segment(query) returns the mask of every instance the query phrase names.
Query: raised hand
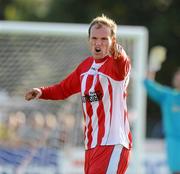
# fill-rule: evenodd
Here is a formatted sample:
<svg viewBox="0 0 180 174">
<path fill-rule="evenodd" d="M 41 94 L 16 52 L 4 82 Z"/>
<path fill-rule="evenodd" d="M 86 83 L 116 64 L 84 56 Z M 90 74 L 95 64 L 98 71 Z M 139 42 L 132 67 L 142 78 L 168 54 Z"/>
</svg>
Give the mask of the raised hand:
<svg viewBox="0 0 180 174">
<path fill-rule="evenodd" d="M 113 42 L 112 47 L 110 51 L 111 55 L 115 58 L 113 59 L 118 59 L 122 58 L 123 54 L 123 49 L 121 45 L 115 42 Z"/>
<path fill-rule="evenodd" d="M 166 60 L 166 55 L 167 49 L 165 47 L 161 46 L 153 46 L 155 47 L 151 48 L 149 58 L 149 67 L 148 67 L 150 72 L 156 72 L 160 70 L 161 68 L 162 63 Z"/>
</svg>

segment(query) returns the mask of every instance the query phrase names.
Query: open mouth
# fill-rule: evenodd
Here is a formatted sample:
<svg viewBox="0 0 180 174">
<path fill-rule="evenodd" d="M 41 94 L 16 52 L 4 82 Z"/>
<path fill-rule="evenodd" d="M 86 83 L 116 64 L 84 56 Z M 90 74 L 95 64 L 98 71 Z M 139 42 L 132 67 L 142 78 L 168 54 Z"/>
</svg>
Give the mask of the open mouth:
<svg viewBox="0 0 180 174">
<path fill-rule="evenodd" d="M 95 50 L 98 54 L 101 50 L 100 48 L 95 48 Z"/>
</svg>

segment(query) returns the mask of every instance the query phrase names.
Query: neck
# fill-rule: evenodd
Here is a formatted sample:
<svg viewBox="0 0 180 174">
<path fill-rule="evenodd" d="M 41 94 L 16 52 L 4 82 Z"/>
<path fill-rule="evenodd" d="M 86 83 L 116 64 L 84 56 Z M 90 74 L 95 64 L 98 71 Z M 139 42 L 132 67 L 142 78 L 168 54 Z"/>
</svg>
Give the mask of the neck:
<svg viewBox="0 0 180 174">
<path fill-rule="evenodd" d="M 109 56 L 108 55 L 103 58 L 97 59 L 94 58 L 95 62 L 98 63 L 104 62 Z"/>
</svg>

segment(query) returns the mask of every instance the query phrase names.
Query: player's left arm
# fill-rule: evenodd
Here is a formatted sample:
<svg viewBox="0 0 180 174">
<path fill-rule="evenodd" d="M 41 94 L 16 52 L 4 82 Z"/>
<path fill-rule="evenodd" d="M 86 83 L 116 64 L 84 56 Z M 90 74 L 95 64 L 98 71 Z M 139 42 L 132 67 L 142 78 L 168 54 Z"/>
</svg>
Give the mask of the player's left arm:
<svg viewBox="0 0 180 174">
<path fill-rule="evenodd" d="M 118 74 L 121 78 L 122 79 L 124 79 L 130 72 L 131 68 L 131 64 L 129 56 L 128 56 L 122 46 L 116 42 L 115 41 L 112 45 L 111 54 L 113 56 L 114 60 L 115 71 L 117 75 Z"/>
<path fill-rule="evenodd" d="M 115 59 L 119 59 L 123 58 L 127 56 L 126 53 L 123 48 L 120 44 L 119 45 L 115 39 L 114 41 L 113 39 L 111 48 L 110 52 L 111 54 L 114 58 Z"/>
</svg>

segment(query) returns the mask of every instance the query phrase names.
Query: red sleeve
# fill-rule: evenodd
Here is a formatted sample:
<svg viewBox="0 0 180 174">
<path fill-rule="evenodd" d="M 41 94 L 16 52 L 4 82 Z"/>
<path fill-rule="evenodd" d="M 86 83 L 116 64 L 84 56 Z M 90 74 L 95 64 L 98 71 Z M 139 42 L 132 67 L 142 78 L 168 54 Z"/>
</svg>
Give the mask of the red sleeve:
<svg viewBox="0 0 180 174">
<path fill-rule="evenodd" d="M 115 68 L 114 69 L 115 76 L 118 77 L 119 80 L 123 80 L 129 73 L 131 68 L 131 65 L 129 57 L 127 55 L 123 49 L 121 57 L 117 59 L 113 59 L 114 64 L 113 62 Z"/>
<path fill-rule="evenodd" d="M 44 99 L 49 100 L 47 99 L 54 100 L 61 100 L 65 99 L 70 96 L 76 93 L 80 92 L 80 75 L 78 69 L 78 68 L 69 75 L 64 80 L 57 84 L 51 86 L 45 87 L 41 87 L 42 95 L 41 94 L 40 99 Z"/>
</svg>

